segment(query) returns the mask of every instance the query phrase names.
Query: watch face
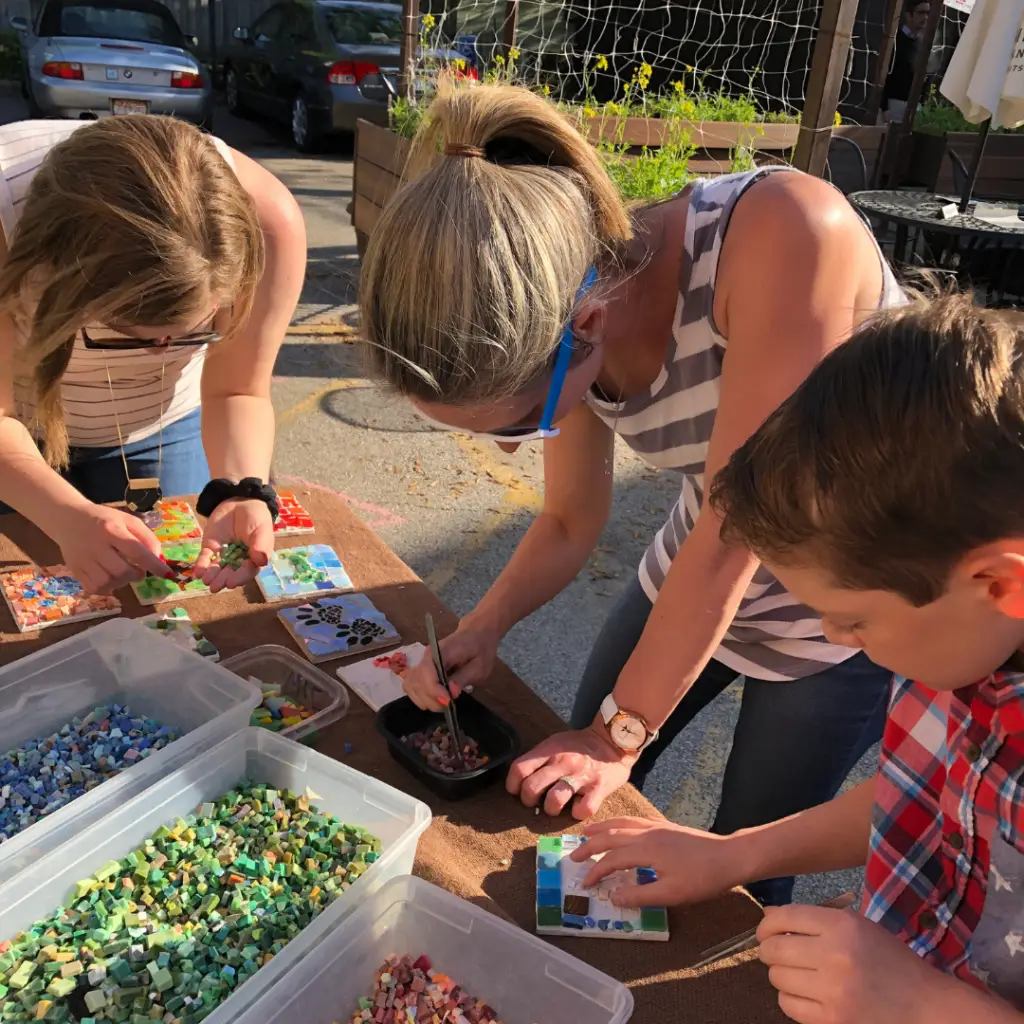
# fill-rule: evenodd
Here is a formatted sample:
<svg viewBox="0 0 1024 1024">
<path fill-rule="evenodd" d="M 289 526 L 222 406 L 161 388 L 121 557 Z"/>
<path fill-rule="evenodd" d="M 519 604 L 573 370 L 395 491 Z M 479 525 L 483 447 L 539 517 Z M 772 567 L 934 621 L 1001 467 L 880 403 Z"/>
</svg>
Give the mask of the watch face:
<svg viewBox="0 0 1024 1024">
<path fill-rule="evenodd" d="M 641 749 L 646 739 L 647 735 L 644 725 L 636 718 L 626 715 L 620 715 L 610 724 L 610 734 L 614 743 L 622 749 L 629 751 Z"/>
</svg>

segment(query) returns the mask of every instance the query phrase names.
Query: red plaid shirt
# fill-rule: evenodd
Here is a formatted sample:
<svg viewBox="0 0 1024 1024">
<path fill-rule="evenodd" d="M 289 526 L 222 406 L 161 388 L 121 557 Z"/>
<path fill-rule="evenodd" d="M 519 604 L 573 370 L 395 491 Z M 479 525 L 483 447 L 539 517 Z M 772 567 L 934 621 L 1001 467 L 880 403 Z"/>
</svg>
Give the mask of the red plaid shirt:
<svg viewBox="0 0 1024 1024">
<path fill-rule="evenodd" d="M 936 692 L 902 678 L 895 679 L 877 781 L 870 851 L 861 912 L 902 938 L 911 948 L 943 970 L 978 984 L 985 984 L 1019 1006 L 1024 1005 L 1024 685 L 1024 674 L 998 673 L 983 682 L 951 692 Z"/>
</svg>

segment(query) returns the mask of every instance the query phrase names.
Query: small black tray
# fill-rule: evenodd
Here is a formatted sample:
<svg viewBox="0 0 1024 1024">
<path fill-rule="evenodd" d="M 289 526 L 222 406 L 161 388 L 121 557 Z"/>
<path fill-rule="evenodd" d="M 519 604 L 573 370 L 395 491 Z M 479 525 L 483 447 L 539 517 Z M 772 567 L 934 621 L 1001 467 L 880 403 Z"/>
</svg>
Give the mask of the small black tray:
<svg viewBox="0 0 1024 1024">
<path fill-rule="evenodd" d="M 444 714 L 421 710 L 406 696 L 383 706 L 377 714 L 377 729 L 385 739 L 392 756 L 435 794 L 449 801 L 461 800 L 475 794 L 503 777 L 508 766 L 520 752 L 520 738 L 512 727 L 471 695 L 463 694 L 457 700 L 458 723 L 461 730 L 478 742 L 481 751 L 491 757 L 487 764 L 473 771 L 459 774 L 448 774 L 428 767 L 417 752 L 401 743 L 401 738 L 413 733 L 431 730 L 446 723 Z"/>
</svg>

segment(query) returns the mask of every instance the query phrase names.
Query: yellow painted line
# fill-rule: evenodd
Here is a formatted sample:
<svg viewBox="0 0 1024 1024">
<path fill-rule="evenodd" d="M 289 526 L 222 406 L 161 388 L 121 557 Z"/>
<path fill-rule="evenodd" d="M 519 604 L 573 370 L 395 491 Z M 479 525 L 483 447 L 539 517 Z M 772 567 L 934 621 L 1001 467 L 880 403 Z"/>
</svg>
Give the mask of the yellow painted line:
<svg viewBox="0 0 1024 1024">
<path fill-rule="evenodd" d="M 320 402 L 323 397 L 333 391 L 337 390 L 371 386 L 372 382 L 368 380 L 356 378 L 343 378 L 332 380 L 322 387 L 310 393 L 290 407 L 281 412 L 276 418 L 277 427 L 282 426 L 314 408 Z"/>
<path fill-rule="evenodd" d="M 329 323 L 292 325 L 287 329 L 286 336 L 337 336 L 353 342 L 358 341 L 358 329 L 343 323 Z"/>
<path fill-rule="evenodd" d="M 455 438 L 457 444 L 477 471 L 485 474 L 505 489 L 497 508 L 487 513 L 475 534 L 467 535 L 454 556 L 427 575 L 424 581 L 430 589 L 436 592 L 452 580 L 469 560 L 483 550 L 491 536 L 502 526 L 507 516 L 520 511 L 539 512 L 543 504 L 543 498 L 540 492 L 525 482 L 493 453 L 497 451 L 494 444 L 456 433 Z"/>
</svg>

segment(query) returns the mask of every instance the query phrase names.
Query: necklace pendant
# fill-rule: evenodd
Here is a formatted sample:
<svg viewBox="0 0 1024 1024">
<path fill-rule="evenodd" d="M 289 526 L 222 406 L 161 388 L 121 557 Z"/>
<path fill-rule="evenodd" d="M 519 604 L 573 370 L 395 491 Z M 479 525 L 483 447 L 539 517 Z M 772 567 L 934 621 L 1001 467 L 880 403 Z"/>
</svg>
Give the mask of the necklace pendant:
<svg viewBox="0 0 1024 1024">
<path fill-rule="evenodd" d="M 144 514 L 154 509 L 162 497 L 162 493 L 158 478 L 147 478 L 133 479 L 129 478 L 127 487 L 124 494 L 124 501 L 129 511 L 136 514 Z"/>
</svg>

